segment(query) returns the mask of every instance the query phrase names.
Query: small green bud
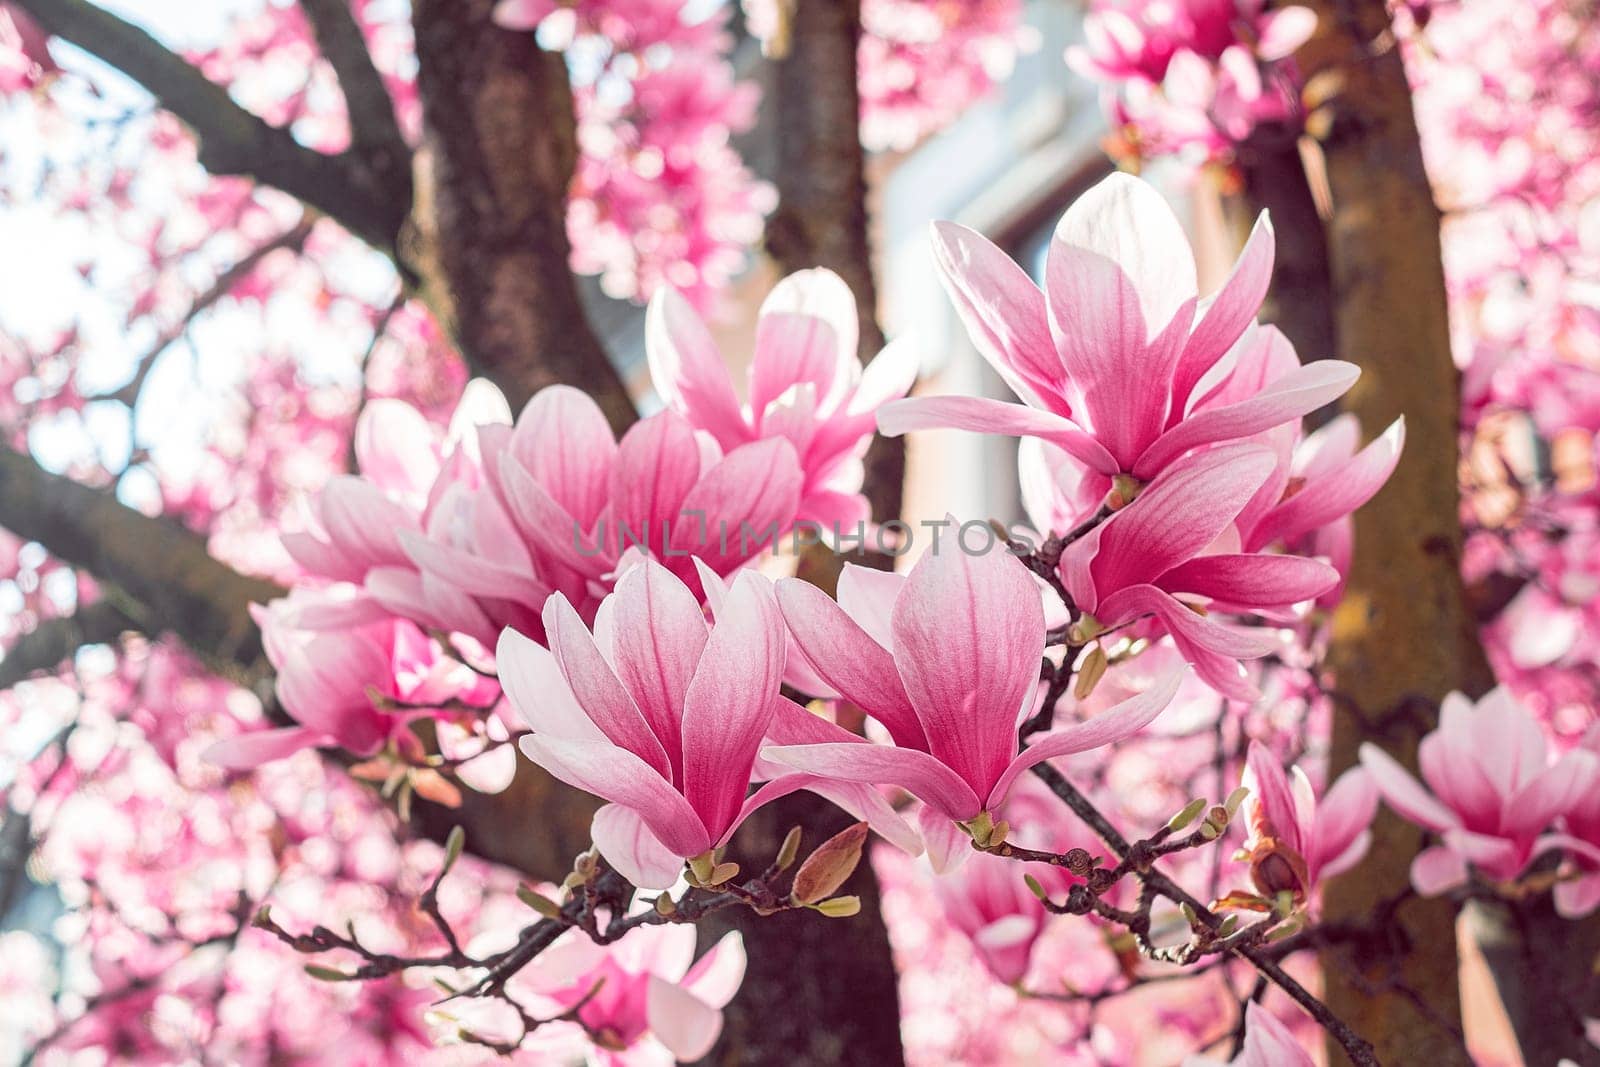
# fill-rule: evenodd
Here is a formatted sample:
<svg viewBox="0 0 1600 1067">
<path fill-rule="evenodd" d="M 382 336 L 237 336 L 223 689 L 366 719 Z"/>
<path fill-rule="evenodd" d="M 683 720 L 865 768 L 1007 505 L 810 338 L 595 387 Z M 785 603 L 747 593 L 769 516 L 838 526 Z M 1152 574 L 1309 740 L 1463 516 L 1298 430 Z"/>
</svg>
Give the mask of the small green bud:
<svg viewBox="0 0 1600 1067">
<path fill-rule="evenodd" d="M 440 873 L 441 878 L 447 873 L 460 857 L 464 848 L 465 840 L 465 830 L 458 825 L 452 828 L 447 838 L 445 846 L 445 857 Z"/>
<path fill-rule="evenodd" d="M 1080 665 L 1074 687 L 1074 697 L 1079 700 L 1083 700 L 1090 696 L 1106 672 L 1109 660 L 1102 646 L 1096 643 Z"/>
<path fill-rule="evenodd" d="M 560 906 L 526 885 L 519 885 L 516 891 L 519 900 L 545 918 L 556 919 L 562 915 Z"/>
<path fill-rule="evenodd" d="M 654 905 L 655 911 L 659 914 L 665 916 L 671 916 L 677 911 L 677 907 L 676 903 L 668 893 L 663 892 L 656 899 Z"/>
<path fill-rule="evenodd" d="M 841 918 L 852 917 L 859 913 L 861 905 L 859 897 L 854 895 L 833 898 L 811 905 L 814 910 L 830 918 Z"/>
<path fill-rule="evenodd" d="M 1241 786 L 1230 793 L 1223 805 L 1230 817 L 1236 814 L 1242 801 L 1248 797 L 1250 791 L 1247 787 Z"/>
<path fill-rule="evenodd" d="M 309 976 L 320 981 L 331 982 L 348 981 L 351 976 L 345 972 L 329 967 L 313 964 L 307 964 L 304 969 Z"/>
<path fill-rule="evenodd" d="M 1047 892 L 1034 876 L 1030 874 L 1025 874 L 1024 879 L 1026 886 L 1035 897 L 1042 901 L 1048 901 L 1049 897 Z"/>
<path fill-rule="evenodd" d="M 706 885 L 711 886 L 720 886 L 734 879 L 740 873 L 740 866 L 736 863 L 730 862 L 718 863 L 712 870 Z"/>
<path fill-rule="evenodd" d="M 1191 825 L 1208 806 L 1208 800 L 1202 797 L 1193 799 L 1167 822 L 1167 828 L 1173 832 L 1179 832 Z"/>
<path fill-rule="evenodd" d="M 802 838 L 802 828 L 796 825 L 788 831 L 780 847 L 775 860 L 775 865 L 779 871 L 786 870 L 795 863 Z"/>
</svg>

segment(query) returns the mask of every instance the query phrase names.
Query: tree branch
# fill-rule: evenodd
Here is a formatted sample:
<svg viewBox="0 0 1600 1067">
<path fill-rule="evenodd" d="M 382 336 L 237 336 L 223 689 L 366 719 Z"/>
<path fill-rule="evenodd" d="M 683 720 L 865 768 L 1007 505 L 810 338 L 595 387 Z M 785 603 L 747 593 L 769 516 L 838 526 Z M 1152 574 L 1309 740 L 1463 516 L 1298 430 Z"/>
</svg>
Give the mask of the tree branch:
<svg viewBox="0 0 1600 1067">
<path fill-rule="evenodd" d="M 33 630 L 19 636 L 0 661 L 0 690 L 7 689 L 34 673 L 54 669 L 83 645 L 112 643 L 125 631 L 144 632 L 144 625 L 112 601 L 103 600 L 81 606 L 73 615 L 41 621 Z"/>
<path fill-rule="evenodd" d="M 334 71 L 344 96 L 354 149 L 366 156 L 376 171 L 408 170 L 410 153 L 397 120 L 393 103 L 348 0 L 301 0 L 301 7 L 312 28 L 320 49 Z"/>
<path fill-rule="evenodd" d="M 251 684 L 265 676 L 259 634 L 248 613 L 248 604 L 284 594 L 275 583 L 242 575 L 211 557 L 201 536 L 168 519 L 149 517 L 124 505 L 106 493 L 44 470 L 30 457 L 0 445 L 0 525 L 22 538 L 39 542 L 56 558 L 85 570 L 127 596 L 123 608 L 147 633 L 170 629 L 215 669 Z"/>
<path fill-rule="evenodd" d="M 84 0 L 12 0 L 46 31 L 81 48 L 126 74 L 150 93 L 160 106 L 187 124 L 199 140 L 199 162 L 213 174 L 246 176 L 283 190 L 334 219 L 377 248 L 391 253 L 412 198 L 404 167 L 396 173 L 381 173 L 365 166 L 357 152 L 328 156 L 298 143 L 289 130 L 273 126 L 236 103 L 223 88 L 141 28 Z"/>
</svg>

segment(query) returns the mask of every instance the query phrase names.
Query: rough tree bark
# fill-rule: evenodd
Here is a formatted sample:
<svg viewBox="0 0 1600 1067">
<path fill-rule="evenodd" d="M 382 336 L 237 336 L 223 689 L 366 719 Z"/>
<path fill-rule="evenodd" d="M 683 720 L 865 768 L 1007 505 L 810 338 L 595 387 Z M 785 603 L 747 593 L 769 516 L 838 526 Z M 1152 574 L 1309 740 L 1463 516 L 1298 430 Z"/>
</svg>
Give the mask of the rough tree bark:
<svg viewBox="0 0 1600 1067">
<path fill-rule="evenodd" d="M 1325 158 L 1333 212 L 1327 229 L 1338 355 L 1361 365 L 1364 375 L 1343 404 L 1373 433 L 1403 413 L 1408 423 L 1408 445 L 1390 484 L 1356 516 L 1357 551 L 1344 601 L 1335 613 L 1329 658 L 1335 706 L 1332 772 L 1353 765 L 1360 743 L 1372 740 L 1414 766 L 1417 741 L 1436 725 L 1438 702 L 1451 689 L 1479 695 L 1493 683 L 1468 609 L 1459 570 L 1461 542 L 1456 475 L 1459 385 L 1450 350 L 1437 212 L 1423 165 L 1406 77 L 1383 0 L 1315 0 L 1320 28 L 1299 56 L 1320 113 L 1313 117 Z M 1328 1004 L 1373 1044 L 1382 1063 L 1470 1067 L 1461 1036 L 1453 905 L 1411 898 L 1400 905 L 1388 932 L 1394 952 L 1363 941 L 1330 951 L 1325 959 Z M 1358 877 L 1333 880 L 1328 889 L 1324 911 L 1331 922 L 1369 920 L 1377 903 L 1407 893 L 1409 862 L 1422 844 L 1419 830 L 1384 811 L 1375 826 L 1373 847 Z"/>
<path fill-rule="evenodd" d="M 879 1066 L 902 1063 L 896 978 L 875 876 L 866 860 L 843 891 L 861 896 L 861 913 L 839 922 L 802 912 L 759 918 L 744 912 L 716 913 L 701 935 L 716 938 L 726 929 L 741 929 L 751 958 L 745 982 L 728 1011 L 724 1034 L 704 1063 L 804 1067 L 856 1064 Z M 776 60 L 768 88 L 772 98 L 780 204 L 767 226 L 767 250 L 783 273 L 820 266 L 834 270 L 849 284 L 858 302 L 861 358 L 869 359 L 883 347 L 883 333 L 876 320 L 876 293 L 869 246 L 863 152 L 859 141 L 856 67 L 859 9 L 854 0 L 808 0 L 794 7 L 788 53 Z M 815 847 L 851 820 L 826 801 L 802 792 L 761 810 L 742 827 L 735 843 L 748 865 L 769 862 L 790 826 L 802 826 L 807 847 Z M 899 515 L 904 468 L 901 443 L 878 439 L 867 457 L 866 489 L 876 517 Z M 832 592 L 842 560 L 831 553 L 808 553 L 800 575 Z"/>
<path fill-rule="evenodd" d="M 415 163 L 416 198 L 408 231 L 402 238 L 402 258 L 416 270 L 429 305 L 475 367 L 494 368 L 515 410 L 544 385 L 563 382 L 581 387 L 595 399 L 618 432 L 633 422 L 637 413 L 620 378 L 587 321 L 568 265 L 569 247 L 565 226 L 567 192 L 578 156 L 573 103 L 564 58 L 540 50 L 532 34 L 502 30 L 489 21 L 495 0 L 414 0 L 413 13 L 424 136 Z"/>
</svg>

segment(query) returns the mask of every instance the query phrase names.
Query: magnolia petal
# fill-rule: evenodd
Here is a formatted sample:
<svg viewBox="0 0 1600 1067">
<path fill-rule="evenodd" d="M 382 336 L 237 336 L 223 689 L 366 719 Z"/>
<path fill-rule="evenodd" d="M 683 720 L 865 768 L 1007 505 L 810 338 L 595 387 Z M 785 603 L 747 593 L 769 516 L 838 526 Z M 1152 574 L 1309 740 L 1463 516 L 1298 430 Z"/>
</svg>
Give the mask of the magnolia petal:
<svg viewBox="0 0 1600 1067">
<path fill-rule="evenodd" d="M 544 607 L 543 619 L 551 651 L 576 700 L 597 728 L 614 744 L 637 756 L 666 781 L 674 781 L 674 768 L 664 747 L 596 644 L 592 635 L 566 597 L 558 593 L 549 598 Z"/>
<path fill-rule="evenodd" d="M 988 797 L 985 808 L 992 811 L 1001 807 L 1018 775 L 1045 760 L 1107 746 L 1125 739 L 1147 726 L 1171 703 L 1186 673 L 1183 668 L 1175 668 L 1164 674 L 1141 693 L 1122 702 L 1088 720 L 1055 730 L 1040 738 L 1012 760 Z"/>
<path fill-rule="evenodd" d="M 608 803 L 597 810 L 591 823 L 591 835 L 594 845 L 607 862 L 637 888 L 663 890 L 675 885 L 683 870 L 685 859 L 663 845 L 636 811 L 615 803 Z"/>
<path fill-rule="evenodd" d="M 1285 422 L 1299 418 L 1344 394 L 1361 374 L 1356 365 L 1336 360 L 1323 360 L 1296 369 L 1249 398 L 1235 403 L 1194 413 L 1163 434 L 1138 457 L 1132 472 L 1142 478 L 1151 478 L 1185 453 L 1203 445 L 1249 437 Z"/>
<path fill-rule="evenodd" d="M 1251 547 L 1259 547 L 1280 539 L 1290 540 L 1351 513 L 1366 503 L 1387 481 L 1396 466 L 1404 443 L 1405 427 L 1403 416 L 1389 426 L 1384 433 L 1354 456 L 1309 480 L 1302 489 L 1265 515 L 1251 537 Z"/>
<path fill-rule="evenodd" d="M 229 770 L 240 771 L 251 770 L 263 764 L 287 757 L 303 749 L 326 743 L 330 740 L 320 732 L 303 726 L 294 726 L 244 733 L 215 742 L 201 753 L 202 761 Z"/>
<path fill-rule="evenodd" d="M 509 626 L 501 634 L 496 646 L 496 669 L 506 698 L 532 730 L 539 733 L 584 740 L 601 740 L 605 736 L 579 703 L 552 653 Z"/>
<path fill-rule="evenodd" d="M 700 815 L 713 840 L 721 838 L 736 822 L 762 739 L 773 718 L 785 663 L 786 637 L 770 583 L 760 575 L 746 570 L 733 582 L 686 693 L 682 723 L 682 778 L 684 795 Z"/>
<path fill-rule="evenodd" d="M 940 396 L 908 398 L 887 403 L 878 410 L 879 433 L 892 437 L 919 430 L 948 428 L 1013 436 L 1035 436 L 1055 444 L 1087 466 L 1109 475 L 1116 474 L 1121 468 L 1109 451 L 1072 420 L 1060 415 L 1019 404 L 979 397 Z"/>
<path fill-rule="evenodd" d="M 870 636 L 825 593 L 801 579 L 783 579 L 777 585 L 777 601 L 795 643 L 829 686 L 885 725 L 898 746 L 927 750 L 927 739 L 897 671 L 893 656 Z"/>
<path fill-rule="evenodd" d="M 651 1033 L 681 1062 L 692 1062 L 705 1056 L 715 1044 L 723 1025 L 722 1011 L 712 1007 L 687 990 L 652 973 L 647 979 L 646 1012 Z"/>
<path fill-rule="evenodd" d="M 1359 755 L 1362 766 L 1372 775 L 1373 783 L 1389 806 L 1405 819 L 1429 829 L 1440 831 L 1461 826 L 1458 817 L 1431 794 L 1389 754 L 1369 741 L 1360 747 Z"/>
<path fill-rule="evenodd" d="M 699 602 L 684 583 L 654 559 L 646 559 L 623 575 L 609 601 L 614 622 L 612 645 L 616 674 L 664 748 L 672 767 L 681 767 L 682 714 L 689 686 L 707 644 L 708 631 Z"/>
<path fill-rule="evenodd" d="M 1252 740 L 1248 749 L 1247 761 L 1256 817 L 1265 820 L 1266 824 L 1261 833 L 1275 837 L 1295 852 L 1309 860 L 1307 842 L 1303 841 L 1297 807 L 1282 764 L 1260 741 Z"/>
<path fill-rule="evenodd" d="M 1174 376 L 1170 418 L 1181 416 L 1194 387 L 1223 354 L 1239 339 L 1254 320 L 1270 285 L 1275 255 L 1275 237 L 1267 212 L 1263 211 L 1259 216 L 1229 277 L 1204 309 L 1186 343 Z"/>
<path fill-rule="evenodd" d="M 527 757 L 564 783 L 614 803 L 632 808 L 667 849 L 683 857 L 696 856 L 712 846 L 712 838 L 688 802 L 657 771 L 632 752 L 606 741 L 585 741 L 531 733 L 521 738 L 518 746 Z"/>
<path fill-rule="evenodd" d="M 745 975 L 747 958 L 741 934 L 737 931 L 730 931 L 700 957 L 686 973 L 680 984 L 698 998 L 715 1008 L 725 1007 L 737 992 Z"/>
<path fill-rule="evenodd" d="M 1044 294 L 1019 265 L 981 234 L 953 222 L 934 222 L 932 229 L 932 244 L 939 276 L 976 349 L 1018 395 L 1036 406 L 1064 415 L 1068 409 L 1062 389 L 1064 372 L 1050 333 Z"/>
<path fill-rule="evenodd" d="M 796 385 L 814 386 L 817 403 L 824 411 L 833 409 L 861 371 L 857 353 L 859 331 L 855 299 L 848 285 L 833 271 L 817 268 L 792 273 L 779 282 L 764 300 L 757 319 L 755 349 L 750 372 L 750 407 L 758 420 L 771 402 Z"/>
<path fill-rule="evenodd" d="M 762 757 L 807 772 L 838 780 L 899 786 L 938 809 L 945 817 L 959 822 L 975 817 L 981 806 L 975 793 L 956 773 L 928 754 L 919 751 L 868 744 L 826 743 L 791 746 L 773 746 L 762 749 Z"/>
<path fill-rule="evenodd" d="M 1270 450 L 1254 445 L 1234 444 L 1185 457 L 1144 488 L 1137 498 L 1098 528 L 1098 547 L 1090 568 L 1098 600 L 1126 587 L 1155 580 L 1168 570 L 1202 552 L 1222 534 L 1274 468 L 1277 460 Z"/>
<path fill-rule="evenodd" d="M 1410 870 L 1411 883 L 1418 893 L 1426 897 L 1438 896 L 1465 883 L 1469 876 L 1465 860 L 1453 850 L 1444 846 L 1434 846 L 1420 852 L 1413 860 Z"/>
<path fill-rule="evenodd" d="M 962 777 L 980 796 L 988 792 L 1015 754 L 1017 721 L 1024 704 L 1032 701 L 1043 654 L 1043 604 L 1034 578 L 1017 558 L 999 550 L 972 556 L 951 539 L 951 543 L 927 551 L 911 571 L 895 603 L 892 619 L 894 664 L 924 730 L 931 754 Z"/>
<path fill-rule="evenodd" d="M 645 345 L 652 382 L 665 404 L 702 426 L 726 446 L 744 437 L 746 426 L 729 372 L 712 336 L 688 300 L 670 286 L 664 286 L 652 296 L 646 314 Z"/>
</svg>

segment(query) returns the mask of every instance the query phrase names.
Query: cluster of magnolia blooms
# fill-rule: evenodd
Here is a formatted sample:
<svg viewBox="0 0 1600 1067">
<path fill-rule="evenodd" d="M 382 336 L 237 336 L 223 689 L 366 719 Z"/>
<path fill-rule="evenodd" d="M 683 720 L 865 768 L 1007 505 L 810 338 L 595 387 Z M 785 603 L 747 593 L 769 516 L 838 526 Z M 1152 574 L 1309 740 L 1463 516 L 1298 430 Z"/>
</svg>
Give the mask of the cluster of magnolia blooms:
<svg viewBox="0 0 1600 1067">
<path fill-rule="evenodd" d="M 1253 321 L 1272 269 L 1273 234 L 1263 219 L 1223 288 L 1201 303 L 1185 235 L 1164 199 L 1139 180 L 1118 174 L 1086 194 L 1059 222 L 1041 289 L 982 236 L 943 224 L 934 233 L 938 265 L 974 342 L 1025 403 L 958 397 L 906 398 L 916 364 L 898 344 L 860 366 L 853 299 L 838 277 L 816 270 L 786 278 L 762 306 L 743 404 L 720 354 L 686 299 L 667 289 L 651 301 L 647 334 L 651 373 L 666 406 L 616 439 L 592 400 L 566 387 L 547 388 L 512 422 L 497 395 L 472 386 L 445 435 L 398 402 L 370 404 L 354 440 L 363 474 L 332 480 L 286 546 L 307 574 L 291 596 L 259 611 L 283 706 L 299 725 L 242 734 L 210 751 L 215 761 L 246 767 L 315 744 L 403 764 L 416 744 L 406 724 L 421 715 L 452 726 L 471 752 L 517 735 L 523 753 L 561 780 L 605 799 L 591 829 L 599 854 L 638 887 L 664 890 L 714 859 L 752 810 L 795 789 L 817 792 L 864 820 L 896 847 L 951 872 L 972 854 L 971 839 L 1004 822 L 1019 841 L 1055 841 L 1062 820 L 1021 784 L 1033 764 L 1111 746 L 1140 732 L 1170 704 L 1189 670 L 1218 694 L 1244 701 L 1259 695 L 1246 662 L 1279 650 L 1317 602 L 1335 595 L 1350 548 L 1349 514 L 1383 485 L 1402 446 L 1398 423 L 1365 447 L 1348 419 L 1303 437 L 1300 418 L 1344 392 L 1358 372 L 1335 361 L 1302 366 L 1283 337 Z M 1039 541 L 1063 546 L 1045 582 L 998 538 L 948 534 L 902 575 L 846 565 L 834 599 L 796 578 L 771 579 L 753 565 L 794 529 L 864 530 L 861 457 L 876 425 L 889 433 L 940 425 L 1026 437 L 1022 472 Z M 1254 885 L 1230 896 L 1242 908 L 1309 902 L 1317 880 L 1358 860 L 1377 799 L 1365 774 L 1346 775 L 1318 803 L 1308 783 L 1258 747 L 1250 760 L 1255 787 L 1244 851 Z M 994 972 L 1018 980 L 1044 915 L 1030 893 L 1004 892 L 1006 860 L 976 855 L 946 893 L 985 906 L 953 909 Z M 1067 644 L 1087 679 L 1077 716 L 1018 746 L 1018 729 L 1044 698 L 1039 666 Z M 835 724 L 831 708 L 848 704 L 868 716 L 864 737 Z M 1096 695 L 1093 676 L 1133 654 Z M 783 685 L 818 701 L 805 708 L 781 695 Z"/>
<path fill-rule="evenodd" d="M 1175 153 L 1196 163 L 1230 160 L 1232 149 L 1261 125 L 1298 126 L 1301 116 L 1300 95 L 1290 56 L 1315 30 L 1315 14 L 1302 6 L 1269 6 L 1261 0 L 1092 0 L 1084 21 L 1085 43 L 1067 50 L 1067 62 L 1074 70 L 1104 85 L 1104 107 L 1113 132 L 1108 146 L 1115 157 L 1136 161 Z"/>
<path fill-rule="evenodd" d="M 1458 3 L 1392 5 L 1414 95 L 1425 158 L 1445 217 L 1442 232 L 1456 361 L 1463 368 L 1464 482 L 1468 539 L 1463 571 L 1486 605 L 1482 638 L 1499 678 L 1507 682 L 1563 748 L 1577 743 L 1592 720 L 1600 681 L 1600 412 L 1600 168 L 1593 117 L 1600 106 L 1600 49 L 1584 9 L 1561 0 L 1513 4 L 1468 0 Z M 1106 85 L 1115 154 L 1133 158 L 1174 155 L 1194 163 L 1228 158 L 1261 122 L 1285 122 L 1298 131 L 1300 84 L 1288 56 L 1315 26 L 1307 11 L 1291 7 L 1263 13 L 1261 4 L 1216 0 L 1128 4 L 1106 0 L 1086 20 L 1087 44 L 1069 56 L 1071 66 Z"/>
</svg>

